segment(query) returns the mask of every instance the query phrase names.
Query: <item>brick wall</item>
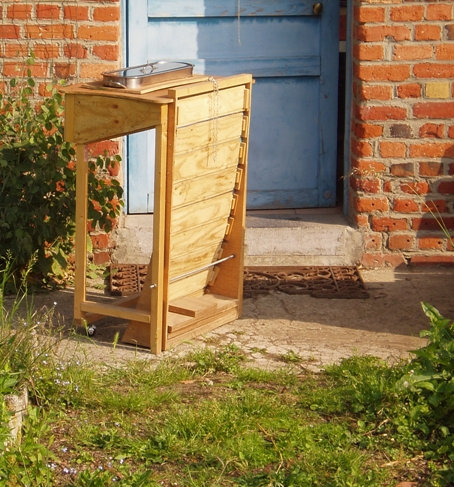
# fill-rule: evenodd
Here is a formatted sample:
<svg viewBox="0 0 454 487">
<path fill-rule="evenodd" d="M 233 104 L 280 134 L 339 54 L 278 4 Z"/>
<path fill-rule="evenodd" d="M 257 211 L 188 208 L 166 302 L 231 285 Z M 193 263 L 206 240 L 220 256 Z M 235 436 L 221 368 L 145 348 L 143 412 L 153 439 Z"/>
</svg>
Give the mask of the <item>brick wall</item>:
<svg viewBox="0 0 454 487">
<path fill-rule="evenodd" d="M 47 82 L 57 79 L 64 79 L 71 83 L 87 81 L 102 77 L 102 72 L 120 67 L 121 41 L 120 0 L 95 1 L 91 0 L 52 0 L 48 1 L 28 0 L 16 1 L 2 0 L 0 7 L 0 89 L 4 88 L 6 82 L 12 77 L 19 76 L 24 68 L 24 62 L 32 51 L 36 62 L 30 68 L 36 81 L 36 96 L 45 95 Z M 112 244 L 109 237 L 96 229 L 91 229 L 91 237 L 93 244 L 93 261 L 98 264 L 109 262 Z M 91 153 L 95 156 L 107 150 L 110 154 L 117 153 L 120 149 L 118 141 L 108 141 L 90 146 Z M 111 176 L 118 176 L 119 167 L 110 168 Z"/>
<path fill-rule="evenodd" d="M 441 216 L 450 232 L 454 229 L 454 3 L 450 0 L 418 1 L 412 0 L 355 0 L 353 24 L 353 97 L 351 137 L 350 212 L 356 225 L 365 232 L 365 252 L 362 263 L 367 266 L 396 265 L 405 262 L 454 262 L 454 250 L 450 241 L 442 231 L 429 209 Z"/>
</svg>

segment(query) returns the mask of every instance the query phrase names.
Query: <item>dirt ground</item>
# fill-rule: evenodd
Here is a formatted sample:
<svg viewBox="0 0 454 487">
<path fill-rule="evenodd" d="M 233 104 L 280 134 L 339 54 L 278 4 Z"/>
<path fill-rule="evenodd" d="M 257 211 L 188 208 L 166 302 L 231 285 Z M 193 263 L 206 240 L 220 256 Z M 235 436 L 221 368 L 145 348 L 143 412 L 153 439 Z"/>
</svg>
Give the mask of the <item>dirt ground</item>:
<svg viewBox="0 0 454 487">
<path fill-rule="evenodd" d="M 96 334 L 90 340 L 81 334 L 67 338 L 62 345 L 66 355 L 82 354 L 90 360 L 103 363 L 116 364 L 135 359 L 158 360 L 164 357 L 186 354 L 188 350 L 203 346 L 220 347 L 224 345 L 234 344 L 243 350 L 252 364 L 259 367 L 274 368 L 287 363 L 285 359 L 301 357 L 302 361 L 297 365 L 318 371 L 325 364 L 337 362 L 343 358 L 356 354 L 367 354 L 390 360 L 407 356 L 409 351 L 425 344 L 425 340 L 419 338 L 420 331 L 429 327 L 429 323 L 421 308 L 420 301 L 425 301 L 436 307 L 445 317 L 454 319 L 454 268 L 434 267 L 406 267 L 396 269 L 362 270 L 361 274 L 369 292 L 370 299 L 319 299 L 305 295 L 289 295 L 277 292 L 244 300 L 243 314 L 241 318 L 156 357 L 147 350 L 119 343 L 115 348 L 113 343 L 116 332 L 122 333 L 127 325 L 108 317 L 97 324 Z M 35 307 L 55 305 L 56 313 L 69 329 L 72 325 L 73 289 L 35 296 Z M 109 300 L 113 298 L 95 289 L 89 291 L 89 299 Z"/>
</svg>

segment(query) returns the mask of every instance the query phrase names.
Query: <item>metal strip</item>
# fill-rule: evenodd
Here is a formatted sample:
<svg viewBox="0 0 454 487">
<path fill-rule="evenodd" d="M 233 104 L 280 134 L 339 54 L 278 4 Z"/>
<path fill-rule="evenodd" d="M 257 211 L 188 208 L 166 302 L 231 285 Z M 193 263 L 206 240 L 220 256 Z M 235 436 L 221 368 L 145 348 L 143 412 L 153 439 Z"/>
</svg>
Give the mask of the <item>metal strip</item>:
<svg viewBox="0 0 454 487">
<path fill-rule="evenodd" d="M 218 260 L 212 263 L 206 265 L 197 269 L 173 278 L 168 282 L 172 283 L 178 281 L 187 277 L 189 277 L 210 268 L 215 266 L 226 261 L 236 257 L 235 254 L 226 257 Z M 149 287 L 151 288 L 155 288 L 158 284 L 153 284 Z"/>
</svg>

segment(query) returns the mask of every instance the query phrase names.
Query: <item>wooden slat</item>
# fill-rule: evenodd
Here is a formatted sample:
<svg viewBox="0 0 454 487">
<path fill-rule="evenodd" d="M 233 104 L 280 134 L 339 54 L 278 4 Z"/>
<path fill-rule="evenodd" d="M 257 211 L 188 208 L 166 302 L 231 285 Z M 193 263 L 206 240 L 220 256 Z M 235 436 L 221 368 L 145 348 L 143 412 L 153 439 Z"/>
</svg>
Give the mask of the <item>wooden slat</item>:
<svg viewBox="0 0 454 487">
<path fill-rule="evenodd" d="M 243 115 L 240 113 L 219 118 L 215 120 L 211 120 L 184 127 L 177 129 L 176 136 L 175 149 L 176 154 L 188 151 L 199 149 L 214 143 L 219 143 L 241 137 L 243 124 Z"/>
<path fill-rule="evenodd" d="M 134 99 L 124 99 L 115 97 L 94 95 L 93 96 L 75 95 L 74 102 L 74 110 L 77 110 L 78 116 L 74 118 L 72 134 L 68 134 L 67 140 L 71 142 L 86 143 L 104 140 L 152 128 L 160 124 L 161 118 L 161 105 L 150 104 Z"/>
<path fill-rule="evenodd" d="M 182 207 L 173 210 L 170 229 L 171 237 L 177 233 L 186 232 L 192 229 L 197 232 L 197 227 L 213 221 L 218 221 L 227 218 L 230 213 L 232 198 L 232 191 L 202 201 Z"/>
<path fill-rule="evenodd" d="M 184 126 L 213 118 L 235 113 L 242 112 L 244 108 L 244 86 L 239 86 L 187 98 L 179 101 L 178 108 L 178 114 L 177 127 Z"/>
<path fill-rule="evenodd" d="M 232 167 L 210 174 L 210 177 L 204 176 L 191 179 L 182 180 L 174 184 L 172 196 L 172 205 L 173 209 L 193 203 L 208 200 L 219 194 L 224 194 L 232 191 L 236 180 L 236 167 Z"/>
<path fill-rule="evenodd" d="M 229 167 L 236 167 L 239 161 L 240 153 L 240 140 L 237 136 L 234 140 L 221 143 L 214 146 L 213 145 L 190 152 L 183 153 L 176 156 L 174 161 L 173 176 L 174 182 L 192 178 L 198 176 L 203 176 L 209 178 L 211 173 Z"/>
<path fill-rule="evenodd" d="M 168 295 L 169 303 L 179 298 L 190 295 L 200 295 L 204 294 L 205 289 L 211 279 L 212 274 L 212 270 L 209 269 L 188 277 L 183 280 L 176 281 L 169 284 L 168 291 Z"/>
<path fill-rule="evenodd" d="M 200 320 L 192 319 L 194 322 L 186 327 L 173 333 L 169 333 L 167 342 L 169 348 L 174 346 L 181 342 L 189 340 L 197 336 L 200 336 L 218 327 L 231 322 L 238 318 L 239 314 L 236 306 L 230 309 L 226 309 L 211 317 Z"/>
<path fill-rule="evenodd" d="M 122 307 L 126 307 L 124 308 L 136 306 L 141 293 L 134 293 L 134 294 L 120 298 L 112 303 L 108 303 L 115 306 Z M 99 314 L 89 313 L 84 315 L 84 319 L 87 324 L 93 323 L 105 317 L 107 315 Z"/>
<path fill-rule="evenodd" d="M 99 314 L 129 320 L 134 320 L 143 323 L 150 323 L 150 311 L 145 311 L 133 309 L 124 308 L 120 307 L 110 304 L 98 303 L 89 301 L 85 301 L 80 304 L 81 311 L 85 312 Z"/>
<path fill-rule="evenodd" d="M 287 16 L 314 15 L 313 10 L 313 0 L 300 0 L 296 1 L 280 0 L 241 0 L 240 4 L 237 0 L 225 0 L 221 2 L 208 1 L 202 2 L 186 2 L 182 5 L 181 0 L 154 0 L 148 3 L 148 16 L 152 18 L 160 17 L 163 18 L 183 18 L 232 17 L 237 18 L 238 14 L 238 8 L 240 8 L 240 22 L 249 16 L 257 17 L 264 16 Z"/>
<path fill-rule="evenodd" d="M 198 95 L 199 94 L 213 91 L 213 83 L 210 81 L 169 89 L 168 95 L 175 99 L 181 99 L 185 97 Z M 252 76 L 249 74 L 236 74 L 238 75 L 226 76 L 221 78 L 215 77 L 217 81 L 219 90 L 252 83 Z"/>
<path fill-rule="evenodd" d="M 195 250 L 200 246 L 202 241 L 205 245 L 210 245 L 213 243 L 219 244 L 222 240 L 225 234 L 227 225 L 227 221 L 223 219 L 222 220 L 214 221 L 208 223 L 195 229 L 189 229 L 186 231 L 172 236 L 170 240 L 170 256 L 178 256 Z"/>
<path fill-rule="evenodd" d="M 170 255 L 169 274 L 170 279 L 171 279 L 184 274 L 195 270 L 210 264 L 221 258 L 223 254 L 221 243 L 217 241 L 207 246 L 203 243 L 192 252 L 188 252 L 176 256 Z"/>
<path fill-rule="evenodd" d="M 171 301 L 168 308 L 169 312 L 196 318 L 206 317 L 213 314 L 217 309 L 217 304 L 212 302 L 211 303 L 204 300 L 203 301 L 203 297 L 196 297 L 187 296 Z"/>
<path fill-rule="evenodd" d="M 104 91 L 109 94 L 113 93 L 117 95 L 119 91 L 123 94 L 137 94 L 141 95 L 151 93 L 162 90 L 184 85 L 208 80 L 209 76 L 205 75 L 194 75 L 187 78 L 183 78 L 157 83 L 151 85 L 140 87 L 135 89 L 129 88 L 113 88 L 104 86 L 102 81 L 98 81 L 87 83 L 82 83 L 82 87 L 87 89 Z"/>
</svg>

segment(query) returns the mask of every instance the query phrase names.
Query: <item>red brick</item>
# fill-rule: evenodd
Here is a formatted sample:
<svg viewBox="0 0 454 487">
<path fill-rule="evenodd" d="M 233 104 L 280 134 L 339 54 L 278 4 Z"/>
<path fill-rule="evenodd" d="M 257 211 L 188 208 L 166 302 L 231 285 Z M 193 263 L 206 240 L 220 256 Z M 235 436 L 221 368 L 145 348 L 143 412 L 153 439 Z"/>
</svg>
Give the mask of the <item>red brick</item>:
<svg viewBox="0 0 454 487">
<path fill-rule="evenodd" d="M 443 175 L 443 165 L 437 162 L 420 162 L 419 167 L 419 172 L 420 176 L 425 176 L 432 177 L 439 176 Z"/>
<path fill-rule="evenodd" d="M 357 29 L 357 39 L 361 41 L 370 42 L 378 42 L 383 41 L 387 38 L 393 38 L 394 41 L 399 41 L 410 40 L 411 30 L 406 26 L 400 26 L 385 25 L 381 26 L 359 26 Z"/>
<path fill-rule="evenodd" d="M 397 86 L 397 94 L 399 98 L 419 98 L 421 95 L 421 85 L 417 83 L 408 83 L 406 84 L 401 84 Z"/>
<path fill-rule="evenodd" d="M 353 54 L 356 59 L 363 61 L 369 61 L 382 60 L 384 56 L 383 46 L 379 45 L 356 44 L 353 50 Z"/>
<path fill-rule="evenodd" d="M 447 210 L 447 204 L 445 200 L 426 200 L 421 206 L 422 211 L 425 213 L 434 213 L 436 214 L 441 213 L 445 213 Z"/>
<path fill-rule="evenodd" d="M 50 25 L 26 25 L 25 27 L 26 37 L 33 39 L 71 39 L 74 37 L 73 26 L 68 24 L 52 24 Z"/>
<path fill-rule="evenodd" d="M 398 234 L 400 235 L 390 235 L 388 241 L 388 248 L 391 250 L 411 250 L 414 246 L 415 241 L 414 236 L 410 235 L 404 235 Z"/>
<path fill-rule="evenodd" d="M 375 85 L 371 86 L 362 86 L 359 95 L 360 99 L 365 100 L 388 100 L 392 99 L 392 86 Z"/>
<path fill-rule="evenodd" d="M 78 38 L 87 40 L 96 41 L 118 41 L 120 36 L 119 27 L 115 25 L 111 26 L 101 25 L 103 26 L 80 25 L 78 31 Z"/>
<path fill-rule="evenodd" d="M 94 79 L 101 78 L 101 73 L 105 71 L 114 70 L 118 68 L 115 64 L 102 64 L 86 63 L 82 63 L 80 69 L 80 74 L 81 78 L 90 79 Z"/>
<path fill-rule="evenodd" d="M 117 44 L 113 45 L 108 45 L 94 46 L 93 49 L 93 54 L 94 54 L 101 59 L 106 60 L 114 61 L 118 60 L 119 56 L 119 48 Z"/>
<path fill-rule="evenodd" d="M 423 20 L 424 16 L 424 6 L 419 6 L 414 5 L 410 6 L 403 6 L 395 7 L 391 8 L 390 13 L 390 19 L 394 22 L 411 22 Z"/>
<path fill-rule="evenodd" d="M 355 210 L 360 213 L 367 213 L 381 211 L 388 211 L 389 207 L 387 198 L 374 198 L 358 197 L 354 199 Z"/>
<path fill-rule="evenodd" d="M 93 263 L 96 265 L 100 265 L 109 263 L 111 259 L 110 253 L 108 252 L 97 252 L 93 254 Z"/>
<path fill-rule="evenodd" d="M 432 41 L 441 39 L 441 29 L 438 25 L 424 24 L 420 24 L 415 26 L 415 41 Z"/>
<path fill-rule="evenodd" d="M 406 151 L 406 144 L 401 142 L 396 142 L 384 141 L 379 143 L 379 149 L 381 157 L 386 157 L 400 158 L 405 157 Z"/>
<path fill-rule="evenodd" d="M 359 107 L 357 117 L 360 120 L 368 121 L 369 120 L 383 121 L 390 120 L 405 120 L 407 117 L 407 112 L 405 108 L 390 106 L 367 106 L 365 107 Z"/>
<path fill-rule="evenodd" d="M 109 22 L 116 21 L 120 20 L 120 8 L 116 6 L 103 7 L 95 8 L 93 12 L 93 20 L 99 22 Z"/>
<path fill-rule="evenodd" d="M 383 182 L 383 192 L 386 193 L 393 193 L 395 192 L 394 187 L 393 181 L 388 181 L 390 180 Z"/>
<path fill-rule="evenodd" d="M 373 138 L 382 136 L 383 132 L 383 126 L 379 125 L 364 124 L 358 123 L 357 125 L 356 123 L 356 128 L 355 133 L 358 138 Z"/>
<path fill-rule="evenodd" d="M 33 48 L 34 53 L 37 59 L 53 59 L 59 57 L 60 49 L 57 44 L 35 44 Z"/>
<path fill-rule="evenodd" d="M 442 124 L 427 123 L 423 125 L 422 125 L 419 130 L 419 136 L 423 138 L 443 138 L 444 134 L 444 125 Z"/>
<path fill-rule="evenodd" d="M 106 140 L 98 142 L 89 144 L 88 148 L 90 157 L 95 157 L 106 154 L 110 157 L 119 153 L 119 143 L 115 141 L 111 140 Z"/>
<path fill-rule="evenodd" d="M 375 65 L 361 65 L 356 65 L 354 71 L 357 78 L 363 81 L 373 82 L 374 81 L 406 81 L 410 76 L 410 66 L 406 65 L 397 65 L 389 64 L 385 65 L 381 64 Z"/>
<path fill-rule="evenodd" d="M 436 59 L 441 60 L 453 60 L 454 58 L 454 45 L 452 44 L 445 44 L 437 46 L 436 47 L 435 53 L 436 55 Z"/>
<path fill-rule="evenodd" d="M 366 160 L 359 159 L 352 164 L 352 167 L 357 170 L 359 174 L 368 175 L 372 174 L 383 173 L 386 169 L 386 165 L 381 162 Z"/>
<path fill-rule="evenodd" d="M 408 194 L 415 194 L 422 195 L 430 193 L 430 188 L 427 182 L 406 182 L 405 183 L 401 183 L 400 188 L 401 191 Z"/>
<path fill-rule="evenodd" d="M 24 58 L 28 57 L 29 53 L 29 48 L 27 44 L 19 44 L 15 43 L 13 44 L 7 44 L 5 48 L 5 57 L 24 57 Z M 0 28 L 1 30 L 1 25 Z"/>
<path fill-rule="evenodd" d="M 75 20 L 82 21 L 87 20 L 89 19 L 88 12 L 88 7 L 84 6 L 74 5 L 76 6 L 65 6 L 64 9 L 64 18 L 70 20 Z"/>
<path fill-rule="evenodd" d="M 403 231 L 408 230 L 408 223 L 406 218 L 377 217 L 372 218 L 371 226 L 374 231 L 383 232 Z"/>
<path fill-rule="evenodd" d="M 416 103 L 413 107 L 413 115 L 418 118 L 450 119 L 454 117 L 454 102 L 426 102 Z"/>
<path fill-rule="evenodd" d="M 413 68 L 414 75 L 419 78 L 454 78 L 454 63 L 444 64 L 428 63 L 423 64 L 416 64 Z"/>
<path fill-rule="evenodd" d="M 40 78 L 44 78 L 48 76 L 47 68 L 47 64 L 41 63 L 37 63 L 37 62 L 32 65 L 24 67 L 23 65 L 18 66 L 18 64 L 13 62 L 4 62 L 3 67 L 3 74 L 8 77 L 16 77 L 22 71 L 24 74 L 26 71 L 26 69 L 30 69 L 33 77 Z"/>
<path fill-rule="evenodd" d="M 120 172 L 121 166 L 120 162 L 113 160 L 107 168 L 110 175 L 110 176 L 115 177 L 117 177 L 118 176 Z"/>
<path fill-rule="evenodd" d="M 392 124 L 389 129 L 390 136 L 396 138 L 412 138 L 413 134 L 411 126 L 407 124 Z"/>
<path fill-rule="evenodd" d="M 450 265 L 454 264 L 454 256 L 444 255 L 439 255 L 425 256 L 420 255 L 416 256 L 411 256 L 411 264 L 414 265 L 437 265 L 435 264 L 442 265 Z"/>
<path fill-rule="evenodd" d="M 414 165 L 411 163 L 403 163 L 399 164 L 392 164 L 390 167 L 390 172 L 393 176 L 398 177 L 410 177 L 414 176 Z"/>
<path fill-rule="evenodd" d="M 454 181 L 443 181 L 439 183 L 438 188 L 438 193 L 443 194 L 448 194 L 453 195 L 454 193 Z"/>
<path fill-rule="evenodd" d="M 22 4 L 13 4 L 8 7 L 7 12 L 7 18 L 18 20 L 22 20 L 31 19 L 32 5 Z"/>
<path fill-rule="evenodd" d="M 357 177 L 352 176 L 350 179 L 350 185 L 353 190 L 358 191 L 362 191 L 362 192 L 375 194 L 380 192 L 381 184 L 379 179 L 375 178 L 374 179 Z"/>
<path fill-rule="evenodd" d="M 452 126 L 450 126 L 448 130 L 448 137 L 450 138 L 454 138 L 454 125 Z"/>
<path fill-rule="evenodd" d="M 95 235 L 90 235 L 90 238 L 92 242 L 93 248 L 94 249 L 105 249 L 109 247 L 109 235 L 107 234 L 99 234 Z"/>
<path fill-rule="evenodd" d="M 68 79 L 76 75 L 76 65 L 68 60 L 67 62 L 61 63 L 56 63 L 53 65 L 54 73 L 57 79 Z"/>
<path fill-rule="evenodd" d="M 353 217 L 354 224 L 359 228 L 368 228 L 369 226 L 368 220 L 368 216 L 366 215 L 355 214 Z"/>
<path fill-rule="evenodd" d="M 394 253 L 392 254 L 364 254 L 361 259 L 361 265 L 366 268 L 381 267 L 387 266 L 396 267 L 403 265 L 406 265 L 406 261 L 403 255 L 399 253 Z"/>
<path fill-rule="evenodd" d="M 373 151 L 372 147 L 368 142 L 362 141 L 358 141 L 352 140 L 351 146 L 351 150 L 353 154 L 357 155 L 359 157 L 369 157 L 373 155 Z"/>
<path fill-rule="evenodd" d="M 433 48 L 431 45 L 421 44 L 417 45 L 395 45 L 393 52 L 393 60 L 410 60 L 429 59 L 433 57 Z"/>
<path fill-rule="evenodd" d="M 363 7 L 354 7 L 354 19 L 359 22 L 362 23 L 385 22 L 385 8 L 379 7 L 375 7 L 365 6 Z"/>
<path fill-rule="evenodd" d="M 454 143 L 431 143 L 416 143 L 410 145 L 409 157 L 430 157 L 434 158 L 445 157 L 454 157 Z"/>
<path fill-rule="evenodd" d="M 450 24 L 452 25 L 447 25 L 445 26 L 447 37 L 450 40 L 454 40 L 454 24 Z"/>
<path fill-rule="evenodd" d="M 82 59 L 87 58 L 88 52 L 88 48 L 80 44 L 65 44 L 64 49 L 64 53 L 65 57 L 70 58 L 77 58 Z"/>
<path fill-rule="evenodd" d="M 58 5 L 46 4 L 42 4 L 38 3 L 36 6 L 36 14 L 38 19 L 51 19 L 55 20 L 60 18 L 60 13 L 61 9 Z"/>
<path fill-rule="evenodd" d="M 19 39 L 20 37 L 20 27 L 16 25 L 8 25 L 2 24 L 4 25 L 0 25 L 0 38 L 5 39 Z"/>
<path fill-rule="evenodd" d="M 431 249 L 434 250 L 439 250 L 443 249 L 444 240 L 442 238 L 428 237 L 420 237 L 422 238 L 418 238 L 418 248 L 425 250 Z"/>
<path fill-rule="evenodd" d="M 379 233 L 367 233 L 364 237 L 364 248 L 367 250 L 380 250 L 382 245 L 382 235 Z"/>
<path fill-rule="evenodd" d="M 440 20 L 442 21 L 447 20 L 452 20 L 452 11 L 453 9 L 452 4 L 433 4 L 427 6 L 426 19 L 435 21 Z"/>
<path fill-rule="evenodd" d="M 415 200 L 411 199 L 396 199 L 395 201 L 394 199 L 393 209 L 395 212 L 406 213 L 418 213 L 420 210 L 419 205 Z"/>
<path fill-rule="evenodd" d="M 430 217 L 420 217 L 412 219 L 412 229 L 418 231 L 424 230 L 437 231 L 441 231 L 441 223 L 438 219 Z M 454 229 L 454 217 L 447 217 L 443 219 L 443 224 L 449 231 Z"/>
</svg>

